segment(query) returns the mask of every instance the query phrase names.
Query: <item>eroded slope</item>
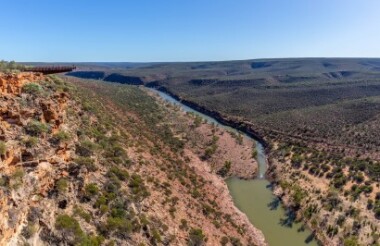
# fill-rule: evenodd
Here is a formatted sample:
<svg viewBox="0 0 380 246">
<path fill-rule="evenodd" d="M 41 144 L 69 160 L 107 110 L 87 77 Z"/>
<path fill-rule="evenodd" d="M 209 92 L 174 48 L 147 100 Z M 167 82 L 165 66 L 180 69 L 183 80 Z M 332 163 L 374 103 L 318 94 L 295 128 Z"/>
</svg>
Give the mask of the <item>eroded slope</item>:
<svg viewBox="0 0 380 246">
<path fill-rule="evenodd" d="M 33 245 L 167 245 L 208 245 L 225 244 L 264 245 L 264 238 L 234 206 L 223 179 L 215 173 L 222 168 L 226 161 L 231 161 L 233 168 L 224 174 L 228 176 L 238 174 L 240 169 L 233 163 L 250 163 L 254 168 L 255 162 L 249 159 L 226 155 L 218 162 L 214 160 L 211 165 L 212 155 L 204 160 L 205 147 L 214 136 L 222 133 L 208 125 L 193 126 L 195 118 L 156 103 L 154 99 L 138 88 L 126 86 L 113 86 L 91 81 L 74 81 L 74 85 L 55 77 L 45 78 L 39 75 L 19 82 L 17 89 L 1 93 L 1 163 L 0 186 L 1 198 L 0 245 L 18 245 L 26 243 Z M 203 133 L 209 129 L 211 133 L 199 143 L 198 150 L 191 149 L 183 137 L 194 128 L 204 128 Z M 182 118 L 176 126 L 167 123 L 169 115 L 175 114 Z M 246 154 L 252 150 L 247 145 Z M 179 128 L 184 129 L 181 137 Z"/>
</svg>

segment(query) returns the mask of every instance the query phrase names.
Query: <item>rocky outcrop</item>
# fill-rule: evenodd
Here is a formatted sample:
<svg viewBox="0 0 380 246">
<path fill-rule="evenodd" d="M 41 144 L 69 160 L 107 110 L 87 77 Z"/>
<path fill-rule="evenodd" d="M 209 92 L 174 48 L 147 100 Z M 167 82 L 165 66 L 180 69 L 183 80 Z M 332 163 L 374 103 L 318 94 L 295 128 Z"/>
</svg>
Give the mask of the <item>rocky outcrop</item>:
<svg viewBox="0 0 380 246">
<path fill-rule="evenodd" d="M 23 86 L 28 83 L 39 84 L 41 80 L 51 81 L 38 73 L 21 73 L 17 74 L 0 74 L 0 133 L 3 149 L 0 159 L 0 245 L 20 245 L 19 237 L 27 224 L 27 217 L 32 206 L 39 206 L 40 198 L 47 197 L 57 181 L 62 175 L 60 169 L 54 169 L 53 165 L 65 163 L 71 159 L 66 156 L 68 147 L 67 143 L 62 150 L 61 146 L 56 147 L 49 144 L 47 135 L 53 134 L 62 128 L 65 118 L 65 110 L 67 106 L 68 94 L 63 92 L 45 91 L 48 96 L 35 96 L 32 91 L 23 91 Z"/>
<path fill-rule="evenodd" d="M 28 73 L 8 74 L 0 73 L 0 93 L 4 95 L 4 94 L 8 94 L 19 95 L 21 92 L 22 87 L 25 83 L 33 81 L 38 81 L 43 79 L 43 75 L 39 73 Z"/>
</svg>

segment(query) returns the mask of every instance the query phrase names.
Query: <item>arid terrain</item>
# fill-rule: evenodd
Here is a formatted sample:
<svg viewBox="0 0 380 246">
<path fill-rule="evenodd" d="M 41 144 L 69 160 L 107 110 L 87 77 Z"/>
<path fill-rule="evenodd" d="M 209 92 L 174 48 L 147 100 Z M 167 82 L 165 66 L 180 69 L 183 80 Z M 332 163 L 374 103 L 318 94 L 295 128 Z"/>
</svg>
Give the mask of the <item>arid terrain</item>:
<svg viewBox="0 0 380 246">
<path fill-rule="evenodd" d="M 196 116 L 187 114 L 161 101 L 152 93 L 133 86 L 123 86 L 94 81 L 66 78 L 29 73 L 0 74 L 1 104 L 1 162 L 0 186 L 1 198 L 0 245 L 207 245 L 266 245 L 264 237 L 234 205 L 223 178 L 231 176 L 249 178 L 255 175 L 257 164 L 252 155 L 254 143 L 205 122 L 199 122 Z"/>
<path fill-rule="evenodd" d="M 127 69 L 121 64 L 80 64 L 79 70 L 69 75 L 80 77 L 91 77 L 111 82 L 140 84 L 161 89 L 181 99 L 186 103 L 208 114 L 226 119 L 240 129 L 254 131 L 267 145 L 270 167 L 267 175 L 277 186 L 276 192 L 288 206 L 297 212 L 297 219 L 304 221 L 313 229 L 321 242 L 328 245 L 375 245 L 379 243 L 380 213 L 380 150 L 379 133 L 380 113 L 380 64 L 379 59 L 343 59 L 312 58 L 308 59 L 272 59 L 237 61 L 186 63 L 130 64 Z"/>
</svg>

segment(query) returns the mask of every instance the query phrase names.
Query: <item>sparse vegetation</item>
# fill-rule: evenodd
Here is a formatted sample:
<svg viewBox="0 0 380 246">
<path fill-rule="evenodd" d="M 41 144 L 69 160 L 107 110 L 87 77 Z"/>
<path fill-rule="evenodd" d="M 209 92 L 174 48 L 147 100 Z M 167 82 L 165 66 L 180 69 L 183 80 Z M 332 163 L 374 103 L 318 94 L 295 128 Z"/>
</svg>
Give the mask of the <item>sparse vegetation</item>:
<svg viewBox="0 0 380 246">
<path fill-rule="evenodd" d="M 29 83 L 25 84 L 22 88 L 22 92 L 25 93 L 31 94 L 33 95 L 37 95 L 41 93 L 42 89 L 42 88 L 39 84 L 33 83 Z"/>
<path fill-rule="evenodd" d="M 53 135 L 53 137 L 54 141 L 62 143 L 62 142 L 66 142 L 70 140 L 71 139 L 70 134 L 67 133 L 67 132 L 60 130 L 62 131 L 60 131 Z"/>
<path fill-rule="evenodd" d="M 72 238 L 72 243 L 79 244 L 83 241 L 85 240 L 85 235 L 80 226 L 77 220 L 65 214 L 61 214 L 63 215 L 58 215 L 55 222 L 55 228 L 60 231 L 61 231 L 65 238 Z"/>
<path fill-rule="evenodd" d="M 36 137 L 28 137 L 24 139 L 24 143 L 26 147 L 31 148 L 35 147 L 38 143 L 38 138 Z"/>
<path fill-rule="evenodd" d="M 31 135 L 32 136 L 40 136 L 43 134 L 48 132 L 49 130 L 49 126 L 41 122 L 35 120 L 31 120 L 27 125 L 25 129 L 27 134 Z"/>
<path fill-rule="evenodd" d="M 6 62 L 8 61 L 1 60 L 0 63 L 0 72 L 7 72 L 5 73 L 14 72 L 18 72 L 23 69 L 24 69 L 25 66 L 22 65 L 17 63 L 14 61 Z"/>
</svg>

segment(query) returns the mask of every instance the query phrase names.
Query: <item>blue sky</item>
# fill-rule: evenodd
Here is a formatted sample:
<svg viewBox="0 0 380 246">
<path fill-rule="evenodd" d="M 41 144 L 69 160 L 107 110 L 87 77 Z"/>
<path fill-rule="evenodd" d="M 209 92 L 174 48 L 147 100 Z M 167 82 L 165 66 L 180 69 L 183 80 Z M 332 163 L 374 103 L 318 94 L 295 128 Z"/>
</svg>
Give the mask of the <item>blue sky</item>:
<svg viewBox="0 0 380 246">
<path fill-rule="evenodd" d="M 134 62 L 157 61 L 190 61 L 227 60 L 280 57 L 380 57 L 380 0 L 133 0 L 61 0 L 0 0 L 1 17 L 0 28 L 0 59 L 23 61 L 129 61 Z"/>
</svg>

